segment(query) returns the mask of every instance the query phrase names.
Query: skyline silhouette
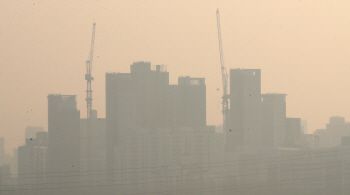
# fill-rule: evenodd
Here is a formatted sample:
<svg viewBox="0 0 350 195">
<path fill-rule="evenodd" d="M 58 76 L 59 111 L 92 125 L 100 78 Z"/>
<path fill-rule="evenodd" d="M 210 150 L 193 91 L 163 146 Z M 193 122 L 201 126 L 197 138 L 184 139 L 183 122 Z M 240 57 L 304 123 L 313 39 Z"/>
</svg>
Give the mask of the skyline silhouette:
<svg viewBox="0 0 350 195">
<path fill-rule="evenodd" d="M 299 117 L 308 121 L 309 133 L 324 127 L 330 116 L 339 116 L 350 117 L 346 108 L 350 106 L 345 83 L 349 82 L 346 72 L 348 59 L 347 55 L 348 29 L 346 24 L 348 3 L 342 2 L 320 2 L 316 1 L 282 2 L 229 2 L 225 1 L 209 2 L 195 1 L 191 2 L 179 1 L 172 3 L 157 1 L 148 3 L 135 1 L 121 2 L 94 2 L 87 4 L 81 4 L 77 2 L 58 3 L 37 1 L 32 3 L 26 2 L 3 2 L 1 8 L 1 42 L 0 63 L 4 69 L 0 72 L 3 92 L 1 101 L 8 104 L 2 104 L 0 136 L 7 137 L 6 151 L 12 153 L 12 149 L 24 143 L 23 131 L 28 126 L 43 126 L 47 132 L 45 96 L 50 93 L 77 94 L 78 108 L 85 116 L 85 82 L 80 78 L 85 72 L 85 65 L 90 45 L 92 21 L 98 23 L 96 34 L 94 80 L 94 107 L 104 118 L 104 72 L 128 72 L 128 64 L 134 61 L 146 60 L 156 64 L 166 64 L 171 72 L 170 83 L 176 83 L 178 76 L 204 77 L 207 81 L 207 94 L 208 124 L 217 125 L 222 123 L 221 109 L 217 109 L 216 88 L 222 92 L 219 64 L 219 57 L 215 13 L 216 8 L 220 8 L 223 44 L 227 68 L 255 68 L 262 69 L 262 93 L 275 92 L 287 93 L 288 108 L 287 117 Z M 193 11 L 192 7 L 198 7 L 197 11 Z M 12 102 L 15 97 L 16 103 Z"/>
<path fill-rule="evenodd" d="M 0 192 L 7 194 L 16 194 L 20 193 L 31 194 L 41 193 L 46 194 L 94 194 L 102 192 L 106 194 L 150 194 L 166 192 L 185 192 L 197 194 L 209 193 L 240 194 L 318 194 L 323 191 L 327 193 L 344 194 L 348 189 L 347 185 L 350 181 L 347 176 L 350 159 L 347 152 L 350 146 L 350 123 L 346 123 L 344 117 L 331 117 L 326 129 L 318 129 L 315 134 L 303 134 L 300 118 L 286 118 L 286 94 L 260 94 L 261 76 L 259 69 L 230 69 L 229 128 L 222 133 L 216 132 L 215 127 L 206 124 L 206 87 L 204 78 L 179 77 L 178 85 L 169 85 L 169 73 L 163 65 L 152 66 L 150 62 L 141 62 L 130 64 L 130 73 L 106 73 L 106 118 L 97 118 L 97 110 L 92 110 L 91 142 L 87 142 L 87 120 L 80 117 L 75 95 L 48 94 L 48 108 L 49 132 L 43 132 L 41 127 L 28 127 L 26 144 L 18 148 L 18 170 L 16 175 L 15 159 L 8 159 L 0 165 Z M 91 166 L 88 162 L 89 151 L 91 152 Z M 0 149 L 4 150 L 4 143 Z"/>
<path fill-rule="evenodd" d="M 350 156 L 347 152 L 350 148 L 350 123 L 348 83 L 350 39 L 347 25 L 349 2 L 319 2 L 315 0 L 292 2 L 234 2 L 221 0 L 210 2 L 180 0 L 172 2 L 157 0 L 149 2 L 132 1 L 80 2 L 44 2 L 36 1 L 1 2 L 0 7 L 0 61 L 2 69 L 0 73 L 2 94 L 0 100 L 0 194 L 165 194 L 235 194 L 239 195 L 266 194 L 334 194 L 345 195 L 350 189 Z"/>
</svg>

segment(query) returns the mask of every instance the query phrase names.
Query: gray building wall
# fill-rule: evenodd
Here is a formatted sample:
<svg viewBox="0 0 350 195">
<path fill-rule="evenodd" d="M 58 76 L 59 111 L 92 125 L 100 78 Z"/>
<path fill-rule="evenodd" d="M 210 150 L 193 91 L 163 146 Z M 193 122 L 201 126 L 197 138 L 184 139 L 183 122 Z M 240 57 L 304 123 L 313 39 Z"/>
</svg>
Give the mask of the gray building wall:
<svg viewBox="0 0 350 195">
<path fill-rule="evenodd" d="M 286 118 L 286 147 L 296 147 L 300 146 L 301 142 L 302 133 L 301 126 L 301 119 L 299 118 Z"/>
<path fill-rule="evenodd" d="M 171 89 L 171 93 L 172 97 L 168 99 L 172 102 L 173 101 L 172 105 L 171 110 L 174 114 L 172 115 L 173 119 L 173 123 L 172 128 L 175 129 L 181 127 L 190 127 L 194 129 L 202 128 L 206 126 L 206 91 L 205 78 L 178 77 L 178 85 L 173 85 Z"/>
<path fill-rule="evenodd" d="M 169 73 L 162 69 L 164 66 L 157 65 L 155 70 L 152 70 L 150 62 L 135 62 L 130 67 L 130 73 L 106 73 L 106 124 L 107 146 L 106 150 L 107 166 L 108 169 L 113 169 L 114 163 L 114 146 L 118 145 L 122 137 L 129 136 L 136 134 L 136 129 L 140 128 L 153 129 L 167 127 L 169 126 L 169 106 L 168 101 L 169 79 Z"/>
<path fill-rule="evenodd" d="M 49 139 L 48 146 L 48 153 L 47 170 L 50 182 L 73 182 L 79 180 L 80 160 L 80 112 L 77 108 L 76 103 L 76 96 L 72 95 L 48 95 L 48 135 Z M 52 177 L 58 172 L 60 172 L 67 177 Z"/>
<path fill-rule="evenodd" d="M 5 141 L 4 137 L 0 137 L 0 166 L 4 164 L 5 162 Z"/>
<path fill-rule="evenodd" d="M 230 127 L 226 133 L 226 150 L 231 151 L 238 147 L 243 148 L 250 150 L 254 150 L 260 146 L 261 134 L 261 69 L 231 69 L 230 72 Z"/>
<path fill-rule="evenodd" d="M 18 181 L 20 185 L 24 185 L 25 189 L 26 185 L 31 184 L 35 185 L 32 187 L 36 188 L 35 184 L 36 185 L 42 184 L 46 182 L 47 159 L 48 145 L 48 132 L 39 132 L 34 136 L 37 138 L 33 139 L 34 138 L 26 139 L 25 145 L 18 147 Z"/>
<path fill-rule="evenodd" d="M 269 147 L 284 147 L 285 145 L 286 131 L 285 127 L 286 121 L 286 107 L 285 94 L 262 94 L 262 128 L 261 133 L 262 137 L 262 146 Z"/>
<path fill-rule="evenodd" d="M 106 134 L 106 118 L 97 118 L 97 111 L 93 110 L 92 118 L 91 125 L 92 123 L 91 140 L 92 163 L 91 170 L 106 170 L 106 139 L 107 141 Z M 87 135 L 87 121 L 84 117 L 84 119 L 80 119 L 80 137 L 82 138 L 80 142 L 81 146 L 80 145 L 81 171 L 86 172 L 88 167 L 87 162 Z M 101 180 L 104 178 L 100 175 L 96 174 L 93 177 L 97 180 Z"/>
<path fill-rule="evenodd" d="M 164 65 L 156 65 L 154 69 L 149 62 L 134 62 L 130 67 L 130 73 L 106 73 L 106 134 L 107 138 L 106 153 L 107 169 L 114 169 L 114 161 L 115 147 L 126 137 L 134 136 L 144 129 L 154 133 L 161 129 L 176 129 L 179 127 L 190 127 L 194 129 L 205 128 L 206 124 L 206 90 L 204 78 L 179 77 L 179 85 L 169 85 L 169 75 Z"/>
</svg>

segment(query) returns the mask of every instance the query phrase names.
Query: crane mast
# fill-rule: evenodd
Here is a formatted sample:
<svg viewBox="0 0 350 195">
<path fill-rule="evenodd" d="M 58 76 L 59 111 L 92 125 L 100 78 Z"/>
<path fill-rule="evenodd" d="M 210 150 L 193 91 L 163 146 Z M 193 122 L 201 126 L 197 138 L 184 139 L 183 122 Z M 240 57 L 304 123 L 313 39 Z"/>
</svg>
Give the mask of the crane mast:
<svg viewBox="0 0 350 195">
<path fill-rule="evenodd" d="M 95 35 L 95 31 L 96 23 L 93 23 L 92 37 L 91 42 L 91 46 L 88 59 L 86 62 L 86 70 L 85 79 L 87 82 L 86 98 L 87 106 L 87 165 L 88 171 L 91 171 L 92 166 L 92 153 L 91 146 L 92 142 L 91 141 L 92 121 L 91 110 L 92 112 L 92 95 L 91 82 L 94 78 L 91 76 L 93 57 L 94 45 Z M 91 173 L 89 173 L 89 178 L 91 181 L 91 176 L 90 178 Z"/>
<path fill-rule="evenodd" d="M 223 128 L 224 132 L 227 132 L 229 126 L 228 123 L 228 80 L 228 76 L 227 71 L 225 67 L 223 53 L 222 41 L 221 34 L 220 17 L 219 10 L 218 8 L 216 12 L 217 22 L 218 35 L 219 47 L 220 56 L 221 70 L 222 77 L 223 91 L 222 103 L 223 109 L 222 107 L 223 119 Z"/>
<path fill-rule="evenodd" d="M 95 35 L 95 31 L 96 23 L 93 23 L 93 29 L 92 33 L 91 46 L 89 54 L 89 58 L 86 62 L 86 70 L 85 79 L 87 82 L 87 88 L 86 92 L 87 96 L 86 98 L 87 104 L 87 118 L 88 120 L 91 119 L 91 115 L 92 101 L 92 95 L 91 82 L 94 78 L 91 75 L 92 65 L 93 59 L 94 43 Z"/>
</svg>

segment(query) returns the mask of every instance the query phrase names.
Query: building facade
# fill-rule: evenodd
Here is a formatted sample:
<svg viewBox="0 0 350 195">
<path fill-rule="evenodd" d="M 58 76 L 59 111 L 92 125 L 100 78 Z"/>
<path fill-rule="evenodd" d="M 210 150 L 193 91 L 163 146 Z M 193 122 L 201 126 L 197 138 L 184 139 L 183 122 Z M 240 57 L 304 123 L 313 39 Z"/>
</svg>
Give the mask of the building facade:
<svg viewBox="0 0 350 195">
<path fill-rule="evenodd" d="M 166 66 L 162 65 L 152 66 L 150 62 L 134 62 L 130 67 L 130 73 L 106 73 L 106 134 L 107 138 L 106 155 L 106 159 L 107 169 L 113 169 L 115 165 L 115 150 L 119 144 L 129 137 L 136 136 L 144 130 L 151 132 L 158 132 L 160 128 L 165 131 L 169 130 L 175 132 L 182 127 L 197 130 L 206 128 L 206 93 L 205 78 L 180 77 L 178 80 L 178 85 L 169 85 L 169 72 L 166 71 Z"/>
<path fill-rule="evenodd" d="M 262 146 L 269 147 L 285 147 L 286 139 L 286 102 L 285 98 L 286 94 L 263 94 L 262 97 L 262 124 L 261 134 L 262 142 Z"/>
<path fill-rule="evenodd" d="M 80 177 L 79 175 L 80 165 L 80 112 L 77 108 L 76 97 L 75 95 L 48 95 L 48 146 L 47 169 L 47 175 L 49 183 L 74 182 L 79 181 Z"/>
<path fill-rule="evenodd" d="M 226 133 L 227 140 L 226 141 L 226 151 L 232 151 L 237 148 L 241 148 L 246 150 L 250 150 L 255 151 L 261 144 L 261 69 L 230 69 L 230 116 L 229 120 L 230 127 Z"/>
</svg>

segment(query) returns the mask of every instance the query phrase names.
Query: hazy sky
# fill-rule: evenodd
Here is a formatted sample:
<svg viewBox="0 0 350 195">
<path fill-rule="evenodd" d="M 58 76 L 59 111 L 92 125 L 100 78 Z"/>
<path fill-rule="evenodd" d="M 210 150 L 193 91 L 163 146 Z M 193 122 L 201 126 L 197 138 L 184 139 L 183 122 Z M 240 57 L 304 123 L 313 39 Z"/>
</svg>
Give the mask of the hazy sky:
<svg viewBox="0 0 350 195">
<path fill-rule="evenodd" d="M 309 133 L 318 128 L 324 128 L 330 116 L 339 115 L 350 119 L 349 65 L 350 39 L 350 1 L 321 1 L 317 0 L 299 1 L 230 1 L 177 0 L 169 1 L 160 0 L 136 1 L 132 0 L 118 1 L 12 1 L 0 1 L 0 135 L 6 138 L 6 149 L 9 153 L 13 148 L 24 143 L 24 131 L 27 126 L 43 126 L 47 131 L 47 94 L 53 93 L 76 95 L 82 118 L 86 116 L 86 106 L 85 97 L 86 83 L 84 79 L 85 65 L 90 47 L 92 23 L 97 22 L 93 71 L 93 108 L 99 110 L 99 117 L 105 117 L 105 72 L 129 72 L 129 68 L 133 61 L 151 61 L 153 65 L 166 64 L 170 74 L 170 82 L 176 85 L 178 76 L 206 77 L 207 89 L 207 121 L 211 126 L 222 123 L 221 106 L 216 88 L 220 88 L 220 98 L 222 93 L 222 88 L 216 22 L 216 8 L 220 8 L 224 56 L 227 68 L 262 68 L 262 93 L 271 92 L 287 93 L 287 116 L 308 119 Z"/>
</svg>

